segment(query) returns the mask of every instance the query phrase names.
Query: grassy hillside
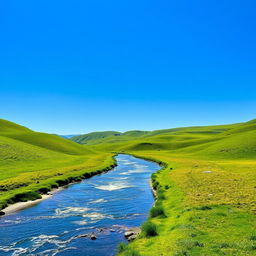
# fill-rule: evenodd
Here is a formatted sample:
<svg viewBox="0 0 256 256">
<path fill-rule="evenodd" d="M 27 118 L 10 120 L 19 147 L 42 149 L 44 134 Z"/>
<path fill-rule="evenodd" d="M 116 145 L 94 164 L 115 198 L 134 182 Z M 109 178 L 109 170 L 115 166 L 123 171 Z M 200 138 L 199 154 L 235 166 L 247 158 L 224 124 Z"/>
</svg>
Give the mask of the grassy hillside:
<svg viewBox="0 0 256 256">
<path fill-rule="evenodd" d="M 141 137 L 145 136 L 145 135 L 150 133 L 151 132 L 143 131 L 130 131 L 122 133 L 121 132 L 111 131 L 106 131 L 102 132 L 95 132 L 77 136 L 71 138 L 69 139 L 80 144 L 93 145 L 97 144 L 112 143 L 122 142 L 132 140 Z"/>
<path fill-rule="evenodd" d="M 117 152 L 124 152 L 160 163 L 164 167 L 152 176 L 152 184 L 157 193 L 157 200 L 155 205 L 151 210 L 148 221 L 143 225 L 140 237 L 127 245 L 120 245 L 119 252 L 121 256 L 171 256 L 226 255 L 247 256 L 256 255 L 256 166 L 256 121 L 227 125 L 168 129 L 147 132 L 143 131 L 132 131 L 121 133 L 113 131 L 107 132 L 99 132 L 78 136 L 73 140 L 85 145 L 80 145 L 74 142 L 52 135 L 34 132 L 24 127 L 6 121 L 0 120 L 0 207 L 3 208 L 6 204 L 21 200 L 34 199 L 52 188 L 86 177 L 90 177 L 93 173 L 108 169 L 113 163 L 112 156 Z"/>
<path fill-rule="evenodd" d="M 198 157 L 193 159 L 185 157 L 181 155 L 173 155 L 169 152 L 139 151 L 131 153 L 144 158 L 156 160 L 166 164 L 163 169 L 153 176 L 153 185 L 157 191 L 158 197 L 155 207 L 151 211 L 151 215 L 146 223 L 142 227 L 142 233 L 138 239 L 126 246 L 121 246 L 120 255 L 137 255 L 148 256 L 161 255 L 165 256 L 200 255 L 238 255 L 242 256 L 247 255 L 256 255 L 255 229 L 256 223 L 256 217 L 255 186 L 256 182 L 255 167 L 256 162 L 253 160 L 202 160 Z M 152 235 L 153 227 L 156 231 L 157 235 Z M 152 212 L 155 213 L 152 217 Z"/>
<path fill-rule="evenodd" d="M 13 202 L 39 198 L 41 193 L 45 193 L 53 188 L 70 182 L 74 180 L 78 180 L 93 173 L 108 169 L 115 162 L 112 158 L 112 154 L 92 151 L 76 143 L 57 136 L 44 133 L 38 133 L 17 124 L 4 120 L 0 120 L 0 209 Z"/>
<path fill-rule="evenodd" d="M 143 137 L 148 134 L 150 134 L 150 132 L 146 131 L 132 130 L 134 131 L 128 131 L 123 133 L 115 131 L 114 131 L 94 132 L 82 135 L 72 137 L 69 139 L 80 144 L 85 144 L 89 145 L 107 143 L 112 143 L 122 141 L 126 141 L 137 138 L 142 137 Z"/>
<path fill-rule="evenodd" d="M 237 255 L 244 256 L 256 255 L 256 200 L 256 124 L 255 121 L 230 125 L 182 128 L 154 131 L 141 134 L 141 136 L 120 137 L 116 139 L 110 138 L 103 139 L 101 144 L 96 140 L 93 145 L 87 146 L 92 150 L 107 152 L 124 152 L 159 162 L 163 165 L 163 169 L 152 176 L 153 184 L 158 194 L 156 205 L 151 211 L 149 219 L 142 227 L 142 233 L 138 239 L 128 245 L 120 245 L 119 251 L 121 255 L 128 256 L 132 255 L 151 256 L 160 255 L 164 256 L 201 255 Z"/>
<path fill-rule="evenodd" d="M 27 132 L 31 131 L 31 130 L 25 127 L 9 121 L 8 120 L 0 119 L 0 133 L 4 133 L 21 132 Z"/>
<path fill-rule="evenodd" d="M 81 155 L 91 153 L 89 150 L 82 146 L 69 140 L 62 138 L 58 136 L 44 133 L 33 132 L 29 132 L 23 133 L 15 132 L 17 133 L 11 133 L 5 134 L 5 137 L 7 137 L 20 141 L 33 145 L 58 152 L 67 153 L 65 154 Z"/>
<path fill-rule="evenodd" d="M 256 146 L 256 124 L 251 122 L 237 124 L 216 126 L 179 128 L 173 129 L 154 131 L 146 133 L 144 131 L 142 136 L 133 136 L 122 138 L 122 136 L 114 140 L 109 137 L 100 141 L 95 139 L 88 148 L 95 150 L 112 151 L 168 151 L 174 154 L 180 154 L 185 155 L 188 157 L 194 157 L 198 156 L 204 159 L 210 159 L 214 157 L 214 159 L 236 159 L 240 158 L 249 159 L 255 158 Z"/>
<path fill-rule="evenodd" d="M 69 139 L 80 144 L 85 144 L 90 145 L 111 143 L 126 142 L 143 139 L 144 140 L 151 139 L 152 137 L 159 136 L 159 140 L 162 137 L 166 143 L 169 138 L 165 136 L 171 136 L 176 139 L 177 135 L 182 135 L 186 140 L 186 136 L 191 137 L 201 136 L 214 135 L 226 132 L 242 125 L 243 124 L 234 124 L 230 125 L 224 125 L 201 127 L 192 127 L 176 128 L 159 130 L 151 131 L 138 131 L 140 130 L 128 131 L 123 133 L 110 131 L 102 132 L 98 132 L 81 135 Z"/>
<path fill-rule="evenodd" d="M 82 135 L 72 137 L 69 139 L 80 144 L 88 144 L 101 143 L 103 139 L 110 137 L 113 137 L 121 135 L 121 133 L 116 131 L 107 131 L 103 132 L 94 132 Z"/>
</svg>

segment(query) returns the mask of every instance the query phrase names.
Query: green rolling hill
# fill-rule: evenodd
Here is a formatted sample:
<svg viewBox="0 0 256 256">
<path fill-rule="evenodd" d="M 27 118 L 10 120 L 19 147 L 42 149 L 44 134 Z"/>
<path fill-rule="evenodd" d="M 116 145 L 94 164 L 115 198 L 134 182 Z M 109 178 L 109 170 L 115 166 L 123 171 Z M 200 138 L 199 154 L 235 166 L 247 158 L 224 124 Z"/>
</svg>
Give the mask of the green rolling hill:
<svg viewBox="0 0 256 256">
<path fill-rule="evenodd" d="M 163 255 L 167 256 L 202 255 L 232 255 L 247 256 L 256 255 L 256 241 L 255 236 L 256 216 L 256 186 L 256 120 L 235 124 L 199 127 L 189 127 L 159 130 L 155 131 L 134 131 L 123 133 L 117 136 L 110 134 L 105 137 L 91 139 L 87 137 L 87 148 L 101 152 L 119 152 L 131 154 L 163 164 L 163 169 L 152 176 L 153 185 L 157 192 L 158 198 L 147 222 L 142 227 L 142 232 L 139 238 L 127 246 L 123 244 L 119 246 L 119 253 L 123 256 L 137 255 L 148 256 Z M 88 135 L 81 135 L 80 138 L 86 137 Z M 76 137 L 70 139 L 77 141 Z M 81 139 L 80 143 L 84 143 Z"/>
<path fill-rule="evenodd" d="M 16 124 L 6 120 L 0 119 L 0 137 L 10 138 L 14 140 L 19 141 L 36 146 L 57 152 L 61 152 L 64 153 L 77 155 L 78 154 L 86 154 L 90 153 L 88 150 L 78 144 L 55 135 L 48 134 L 35 132 L 25 127 Z"/>
<path fill-rule="evenodd" d="M 255 231 L 256 221 L 256 167 L 256 121 L 226 125 L 176 128 L 153 131 L 130 131 L 122 133 L 117 131 L 97 132 L 73 137 L 68 140 L 59 136 L 35 132 L 27 128 L 5 120 L 0 120 L 0 209 L 14 202 L 40 198 L 42 194 L 52 189 L 106 170 L 114 166 L 113 154 L 118 153 L 126 153 L 158 162 L 164 167 L 152 176 L 152 184 L 157 194 L 157 200 L 155 205 L 151 210 L 148 220 L 142 227 L 142 232 L 138 238 L 128 245 L 121 244 L 118 251 L 121 256 L 150 256 L 161 255 L 165 256 L 204 255 L 228 255 L 247 256 L 256 255 L 256 235 Z"/>
<path fill-rule="evenodd" d="M 256 126 L 255 120 L 244 123 L 226 125 L 199 127 L 192 127 L 168 129 L 148 132 L 142 131 L 131 131 L 123 133 L 111 132 L 101 132 L 86 134 L 71 138 L 71 140 L 82 144 L 86 143 L 88 147 L 94 150 L 113 151 L 146 151 L 150 150 L 161 151 L 172 151 L 176 153 L 181 153 L 189 156 L 198 155 L 204 158 L 210 158 L 213 156 L 219 158 L 255 158 Z"/>
<path fill-rule="evenodd" d="M 72 137 L 69 139 L 80 144 L 89 144 L 100 143 L 106 138 L 120 136 L 121 134 L 120 132 L 114 131 L 107 131 L 103 132 L 94 132 L 82 135 Z"/>
<path fill-rule="evenodd" d="M 31 132 L 33 131 L 25 127 L 9 121 L 8 120 L 0 119 L 0 133 L 5 133 L 22 132 Z"/>
<path fill-rule="evenodd" d="M 131 140 L 131 139 L 143 137 L 148 134 L 150 134 L 150 132 L 146 131 L 132 130 L 134 131 L 128 131 L 123 133 L 116 131 L 112 131 L 94 132 L 82 135 L 72 137 L 69 139 L 80 144 L 92 145 L 95 144 L 101 144 L 105 142 L 109 142 L 111 143 L 115 142 Z"/>
<path fill-rule="evenodd" d="M 7 204 L 22 200 L 35 199 L 40 197 L 40 191 L 50 191 L 53 187 L 57 187 L 61 184 L 70 182 L 75 179 L 81 179 L 86 172 L 91 173 L 108 167 L 113 164 L 112 154 L 96 152 L 72 141 L 60 137 L 56 135 L 35 132 L 29 129 L 6 120 L 1 119 L 0 122 L 0 209 L 4 208 Z"/>
</svg>

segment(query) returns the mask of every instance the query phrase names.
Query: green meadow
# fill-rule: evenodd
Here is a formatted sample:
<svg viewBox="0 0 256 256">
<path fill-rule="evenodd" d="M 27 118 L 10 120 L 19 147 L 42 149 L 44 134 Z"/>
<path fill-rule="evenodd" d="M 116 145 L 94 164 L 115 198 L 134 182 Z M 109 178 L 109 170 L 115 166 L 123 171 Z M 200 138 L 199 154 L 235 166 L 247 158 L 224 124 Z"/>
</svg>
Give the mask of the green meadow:
<svg viewBox="0 0 256 256">
<path fill-rule="evenodd" d="M 115 131 L 97 132 L 74 137 L 68 140 L 55 135 L 35 132 L 23 127 L 5 120 L 0 120 L 0 209 L 14 202 L 40 198 L 42 193 L 46 193 L 54 188 L 89 177 L 96 173 L 107 171 L 116 164 L 113 157 L 116 153 L 125 153 L 158 162 L 163 168 L 152 176 L 152 185 L 157 193 L 156 203 L 150 212 L 147 222 L 143 224 L 140 236 L 128 245 L 121 244 L 118 249 L 118 254 L 125 256 L 144 256 L 235 255 L 245 256 L 256 255 L 256 120 L 244 123 L 214 126 L 178 128 L 153 131 L 131 131 L 123 133 Z"/>
<path fill-rule="evenodd" d="M 4 208 L 8 205 L 20 201 L 26 201 L 41 198 L 41 194 L 46 193 L 54 188 L 88 177 L 94 174 L 108 170 L 116 164 L 112 156 L 113 154 L 86 149 L 85 147 L 78 144 L 55 135 L 42 133 L 38 133 L 21 126 L 5 120 L 0 120 L 0 209 Z"/>
<path fill-rule="evenodd" d="M 103 132 L 101 139 L 99 134 L 87 134 L 84 142 L 82 135 L 71 139 L 87 145 L 89 149 L 105 152 L 119 152 L 128 153 L 146 159 L 156 161 L 162 165 L 162 169 L 152 176 L 153 186 L 157 192 L 158 196 L 156 204 L 152 209 L 148 221 L 143 225 L 140 237 L 128 245 L 121 244 L 118 251 L 122 256 L 138 255 L 147 256 L 164 255 L 168 256 L 209 255 L 256 255 L 256 137 L 256 119 L 249 122 L 228 125 L 180 128 L 148 132 L 138 131 L 111 134 Z"/>
</svg>

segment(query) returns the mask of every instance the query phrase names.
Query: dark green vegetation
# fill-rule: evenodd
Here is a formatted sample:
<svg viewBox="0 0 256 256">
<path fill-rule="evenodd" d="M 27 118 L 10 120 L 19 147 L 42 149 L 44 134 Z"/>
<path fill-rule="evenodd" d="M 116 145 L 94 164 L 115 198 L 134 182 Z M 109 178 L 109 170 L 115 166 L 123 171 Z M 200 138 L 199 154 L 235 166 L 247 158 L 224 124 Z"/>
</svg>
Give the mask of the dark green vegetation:
<svg viewBox="0 0 256 256">
<path fill-rule="evenodd" d="M 142 225 L 142 232 L 145 237 L 153 237 L 158 235 L 157 231 L 157 227 L 156 224 L 152 223 L 154 222 L 148 221 L 146 222 Z M 152 216 L 155 217 L 157 216 Z"/>
<path fill-rule="evenodd" d="M 143 256 L 214 255 L 247 256 L 256 255 L 256 201 L 256 120 L 230 125 L 180 128 L 154 131 L 150 132 L 140 131 L 132 131 L 124 133 L 115 132 L 92 133 L 71 138 L 87 145 L 80 145 L 56 136 L 42 133 L 37 133 L 25 128 L 6 121 L 0 120 L 0 202 L 2 208 L 8 203 L 30 199 L 34 199 L 53 188 L 90 176 L 97 172 L 108 169 L 113 163 L 112 157 L 115 153 L 122 152 L 158 162 L 163 168 L 152 176 L 152 185 L 156 192 L 157 198 L 155 206 L 151 209 L 148 220 L 142 227 L 142 233 L 137 239 L 128 245 L 119 245 L 118 252 L 123 256 L 139 255 Z"/>
<path fill-rule="evenodd" d="M 157 205 L 153 207 L 152 208 L 150 211 L 150 216 L 153 218 L 159 216 L 165 217 L 165 214 L 164 209 L 162 205 Z M 158 201 L 159 203 L 159 200 Z"/>
<path fill-rule="evenodd" d="M 165 256 L 180 255 L 234 255 L 247 256 L 256 255 L 256 243 L 255 239 L 256 231 L 256 201 L 256 119 L 249 122 L 228 125 L 180 128 L 147 132 L 130 132 L 116 136 L 110 135 L 102 139 L 87 140 L 88 149 L 106 152 L 124 152 L 160 163 L 163 168 L 152 176 L 152 185 L 157 193 L 156 205 L 151 209 L 149 219 L 142 227 L 142 232 L 139 238 L 120 251 L 120 255 L 132 255 L 133 251 L 143 256 L 150 256 L 161 255 Z"/>
<path fill-rule="evenodd" d="M 62 186 L 74 181 L 78 181 L 84 178 L 89 177 L 96 173 L 109 170 L 114 165 L 113 154 L 96 152 L 88 149 L 78 144 L 55 135 L 35 132 L 24 127 L 5 120 L 0 120 L 0 210 L 13 202 L 32 200 L 41 198 L 41 194 L 46 193 L 52 189 Z"/>
</svg>

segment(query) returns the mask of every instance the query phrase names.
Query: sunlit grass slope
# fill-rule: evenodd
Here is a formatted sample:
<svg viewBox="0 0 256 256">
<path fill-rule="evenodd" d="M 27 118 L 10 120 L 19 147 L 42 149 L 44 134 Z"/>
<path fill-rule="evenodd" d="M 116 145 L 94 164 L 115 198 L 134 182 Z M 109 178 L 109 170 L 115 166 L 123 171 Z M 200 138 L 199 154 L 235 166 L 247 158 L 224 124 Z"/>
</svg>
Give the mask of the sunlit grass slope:
<svg viewBox="0 0 256 256">
<path fill-rule="evenodd" d="M 9 133 L 16 132 L 27 132 L 31 131 L 31 130 L 25 127 L 9 121 L 8 120 L 0 119 L 0 133 L 5 133 L 5 132 Z"/>
<path fill-rule="evenodd" d="M 112 158 L 112 154 L 95 152 L 84 147 L 74 142 L 62 138 L 58 136 L 42 133 L 38 133 L 24 127 L 5 120 L 0 120 L 0 209 L 13 202 L 39 198 L 41 197 L 40 193 L 45 193 L 53 188 L 57 187 L 82 178 L 91 176 L 94 172 L 100 172 L 109 168 L 115 162 Z"/>
<path fill-rule="evenodd" d="M 136 139 L 145 139 L 157 136 L 164 135 L 170 136 L 172 135 L 176 137 L 176 135 L 183 135 L 188 134 L 186 135 L 190 137 L 197 134 L 203 136 L 218 134 L 240 126 L 242 124 L 235 124 L 231 125 L 220 125 L 216 126 L 198 127 L 194 127 L 176 128 L 160 130 L 150 131 L 141 131 L 137 130 L 125 132 L 124 133 L 107 131 L 103 132 L 98 132 L 92 133 L 76 136 L 71 138 L 71 140 L 81 144 L 85 144 L 90 145 L 96 144 L 124 142 L 130 141 Z"/>
<path fill-rule="evenodd" d="M 15 133 L 11 133 L 5 134 L 5 137 L 7 137 L 33 145 L 37 146 L 57 152 L 61 152 L 63 153 L 77 155 L 81 155 L 91 153 L 89 150 L 82 146 L 69 140 L 60 137 L 56 135 L 47 134 L 45 133 L 31 132 L 21 133 L 17 132 Z"/>
<path fill-rule="evenodd" d="M 85 144 L 89 145 L 105 143 L 113 143 L 123 141 L 128 141 L 135 138 L 143 137 L 148 134 L 150 134 L 150 132 L 146 131 L 132 130 L 134 131 L 128 131 L 123 133 L 115 131 L 113 131 L 95 132 L 77 136 L 75 136 L 69 139 L 80 144 Z"/>
<path fill-rule="evenodd" d="M 81 135 L 75 136 L 69 139 L 80 144 L 93 144 L 99 142 L 100 144 L 102 140 L 106 138 L 111 137 L 119 136 L 122 133 L 115 131 L 107 131 L 103 132 L 94 132 L 83 135 Z"/>
<path fill-rule="evenodd" d="M 101 150 L 105 152 L 124 152 L 159 162 L 163 165 L 163 169 L 152 176 L 153 185 L 158 194 L 158 198 L 147 222 L 142 228 L 142 233 L 139 238 L 132 242 L 128 246 L 122 245 L 119 249 L 120 254 L 128 256 L 133 255 L 151 256 L 160 255 L 164 256 L 213 255 L 234 255 L 247 256 L 256 255 L 256 141 L 256 121 L 222 126 L 196 127 L 172 129 L 151 132 L 139 137 L 134 137 L 124 141 L 112 141 L 108 138 L 101 144 L 96 143 L 88 148 L 95 150 Z"/>
<path fill-rule="evenodd" d="M 152 176 L 152 183 L 158 195 L 156 204 L 150 213 L 148 221 L 143 225 L 140 237 L 128 245 L 121 245 L 118 252 L 123 256 L 153 256 L 160 255 L 165 256 L 230 255 L 245 256 L 256 255 L 256 201 L 256 121 L 227 125 L 168 129 L 148 132 L 142 131 L 92 133 L 73 140 L 85 145 L 80 145 L 74 142 L 66 140 L 54 135 L 34 132 L 26 128 L 4 120 L 0 120 L 0 207 L 3 208 L 6 204 L 29 199 L 34 199 L 53 188 L 90 176 L 94 173 L 109 169 L 114 163 L 112 157 L 116 152 L 129 153 L 147 159 L 153 160 L 161 164 L 163 168 Z"/>
<path fill-rule="evenodd" d="M 256 123 L 249 122 L 247 123 L 242 123 L 238 124 L 217 126 L 199 127 L 181 128 L 157 131 L 154 131 L 139 137 L 131 137 L 125 141 L 104 139 L 100 145 L 97 140 L 97 142 L 89 147 L 87 148 L 109 151 L 169 151 L 175 154 L 180 154 L 185 155 L 188 157 L 194 157 L 198 156 L 205 159 L 218 158 L 229 159 L 246 158 L 251 159 L 256 157 Z"/>
</svg>

